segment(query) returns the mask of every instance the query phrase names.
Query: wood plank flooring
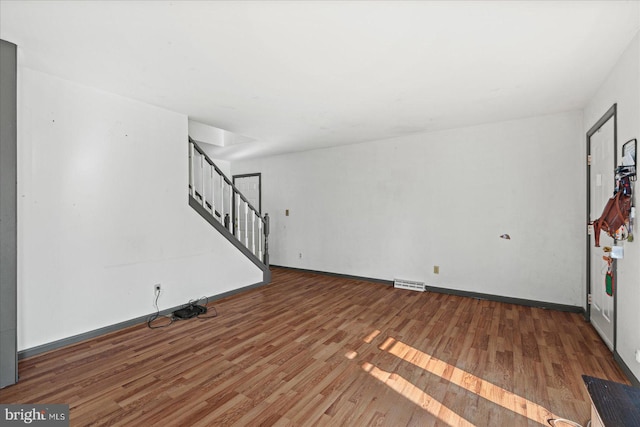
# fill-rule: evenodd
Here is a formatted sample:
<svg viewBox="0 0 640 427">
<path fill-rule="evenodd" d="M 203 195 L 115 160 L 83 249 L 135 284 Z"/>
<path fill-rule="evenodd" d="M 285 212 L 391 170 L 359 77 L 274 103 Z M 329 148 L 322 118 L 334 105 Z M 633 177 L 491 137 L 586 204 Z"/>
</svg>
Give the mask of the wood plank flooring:
<svg viewBox="0 0 640 427">
<path fill-rule="evenodd" d="M 369 426 L 548 426 L 546 419 L 556 416 L 586 424 L 589 417 L 588 396 L 580 375 L 584 374 L 629 384 L 607 348 L 581 315 L 426 292 L 405 291 L 379 284 L 274 268 L 272 284 L 213 303 L 219 317 L 175 322 L 169 328 L 150 330 L 143 324 L 20 361 L 20 383 L 0 390 L 0 403 L 69 403 L 71 425 L 174 426 L 234 425 L 239 426 Z"/>
</svg>

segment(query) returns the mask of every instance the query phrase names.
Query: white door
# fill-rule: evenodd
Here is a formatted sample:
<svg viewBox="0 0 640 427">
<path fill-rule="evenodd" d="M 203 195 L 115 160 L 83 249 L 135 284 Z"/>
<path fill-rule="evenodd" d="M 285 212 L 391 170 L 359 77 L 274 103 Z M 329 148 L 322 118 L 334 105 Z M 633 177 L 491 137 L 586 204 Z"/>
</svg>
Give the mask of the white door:
<svg viewBox="0 0 640 427">
<path fill-rule="evenodd" d="M 594 220 L 600 217 L 604 207 L 608 200 L 613 194 L 615 183 L 614 119 L 610 118 L 598 131 L 591 136 L 590 141 L 591 164 L 590 169 L 590 219 Z M 590 239 L 590 290 L 592 298 L 591 311 L 591 322 L 609 348 L 613 351 L 614 343 L 614 323 L 615 319 L 614 306 L 614 297 L 606 292 L 606 276 L 608 264 L 603 258 L 606 254 L 603 249 L 614 245 L 614 240 L 604 232 L 600 233 L 600 247 L 595 247 L 595 242 L 592 235 Z M 614 275 L 614 295 L 615 293 L 615 273 Z"/>
<path fill-rule="evenodd" d="M 260 193 L 261 187 L 261 174 L 251 174 L 247 175 L 240 175 L 232 177 L 235 186 L 254 208 L 260 211 L 261 209 L 260 203 L 261 203 Z M 241 241 L 246 242 L 250 247 L 255 233 L 257 233 L 257 226 L 255 226 L 249 210 L 249 217 L 245 217 L 245 208 L 243 202 L 240 200 L 240 208 L 236 218 L 236 234 L 240 237 Z M 259 236 L 255 235 L 256 243 Z"/>
</svg>

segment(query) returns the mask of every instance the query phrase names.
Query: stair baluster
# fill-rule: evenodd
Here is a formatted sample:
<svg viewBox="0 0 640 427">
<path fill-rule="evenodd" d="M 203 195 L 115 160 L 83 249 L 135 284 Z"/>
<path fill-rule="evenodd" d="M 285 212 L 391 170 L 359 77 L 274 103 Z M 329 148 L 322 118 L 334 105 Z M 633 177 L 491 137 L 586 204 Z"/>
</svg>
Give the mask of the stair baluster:
<svg viewBox="0 0 640 427">
<path fill-rule="evenodd" d="M 266 213 L 263 218 L 260 214 L 197 144 L 190 138 L 189 143 L 189 203 L 203 217 L 231 241 L 235 241 L 238 248 L 246 252 L 248 256 L 255 258 L 254 262 L 259 262 L 263 269 L 268 269 L 268 226 L 269 218 Z M 216 202 L 217 192 L 216 188 L 219 189 L 219 203 Z M 224 200 L 228 196 L 228 203 Z M 216 180 L 220 180 L 217 186 Z M 240 227 L 241 223 L 245 227 Z"/>
</svg>

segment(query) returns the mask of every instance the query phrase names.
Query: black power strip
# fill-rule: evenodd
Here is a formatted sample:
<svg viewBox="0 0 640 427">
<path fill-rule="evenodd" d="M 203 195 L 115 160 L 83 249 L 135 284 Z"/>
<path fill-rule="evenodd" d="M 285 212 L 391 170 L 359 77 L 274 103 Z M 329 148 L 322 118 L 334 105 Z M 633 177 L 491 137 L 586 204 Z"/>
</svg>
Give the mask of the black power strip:
<svg viewBox="0 0 640 427">
<path fill-rule="evenodd" d="M 190 304 L 177 310 L 172 313 L 173 317 L 180 319 L 187 319 L 195 317 L 199 315 L 207 312 L 207 308 L 205 306 L 194 304 Z"/>
<path fill-rule="evenodd" d="M 184 320 L 192 318 L 207 319 L 214 318 L 218 316 L 216 308 L 212 306 L 207 309 L 208 302 L 208 298 L 203 298 L 199 300 L 192 300 L 181 308 L 174 311 L 169 315 L 160 316 L 160 312 L 157 303 L 159 293 L 156 293 L 156 297 L 154 305 L 158 311 L 148 318 L 147 325 L 150 329 L 155 329 L 167 327 L 177 320 Z M 168 320 L 168 324 L 165 320 L 164 324 L 154 326 L 152 323 L 161 317 Z M 204 305 L 196 304 L 201 301 L 205 301 Z M 201 316 L 207 312 L 212 313 L 207 316 Z"/>
</svg>

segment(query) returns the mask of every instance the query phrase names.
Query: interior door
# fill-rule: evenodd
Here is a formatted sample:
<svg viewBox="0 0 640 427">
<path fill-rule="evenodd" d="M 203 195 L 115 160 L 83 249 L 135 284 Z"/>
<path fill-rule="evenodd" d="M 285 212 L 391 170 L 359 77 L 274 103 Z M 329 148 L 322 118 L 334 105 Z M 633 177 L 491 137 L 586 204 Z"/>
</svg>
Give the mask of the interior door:
<svg viewBox="0 0 640 427">
<path fill-rule="evenodd" d="M 613 194 L 615 183 L 615 117 L 611 117 L 590 136 L 589 143 L 591 158 L 589 185 L 589 214 L 591 220 L 599 218 L 606 203 Z M 611 266 L 613 270 L 614 288 L 613 295 L 609 295 L 606 291 L 606 275 L 609 265 L 602 257 L 608 254 L 603 249 L 614 245 L 614 240 L 604 232 L 600 234 L 600 247 L 595 247 L 593 236 L 591 236 L 589 246 L 590 281 L 589 285 L 591 297 L 591 322 L 609 348 L 613 351 L 615 343 L 615 263 Z"/>
<path fill-rule="evenodd" d="M 261 174 L 257 173 L 253 174 L 237 175 L 233 176 L 233 182 L 235 186 L 254 208 L 261 212 Z M 235 218 L 236 233 L 243 240 L 246 236 L 248 243 L 252 242 L 253 236 L 258 231 L 252 225 L 250 216 L 246 222 L 245 219 L 245 211 L 241 203 L 240 209 Z"/>
</svg>

